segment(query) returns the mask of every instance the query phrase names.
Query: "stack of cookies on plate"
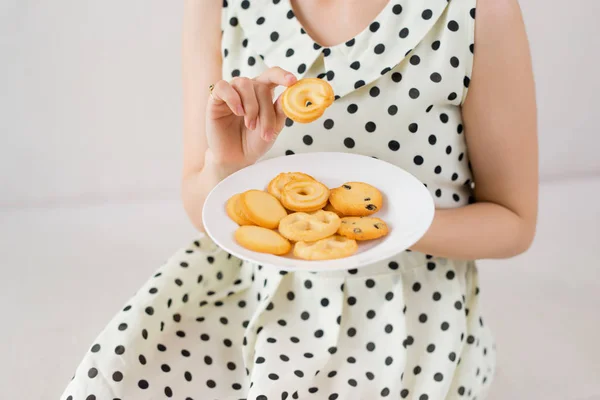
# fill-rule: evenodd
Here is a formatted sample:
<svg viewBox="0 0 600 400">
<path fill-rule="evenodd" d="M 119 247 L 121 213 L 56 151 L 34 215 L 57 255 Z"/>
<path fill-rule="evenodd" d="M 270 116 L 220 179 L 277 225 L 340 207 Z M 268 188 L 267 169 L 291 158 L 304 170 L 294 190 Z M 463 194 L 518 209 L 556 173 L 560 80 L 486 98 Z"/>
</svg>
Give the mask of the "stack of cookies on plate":
<svg viewBox="0 0 600 400">
<path fill-rule="evenodd" d="M 238 244 L 252 251 L 277 255 L 286 255 L 293 249 L 294 256 L 307 260 L 324 260 L 348 257 L 358 250 L 358 241 L 377 239 L 388 234 L 389 229 L 384 220 L 373 216 L 383 206 L 383 196 L 377 188 L 362 182 L 347 182 L 332 190 L 311 176 L 300 172 L 286 172 L 278 175 L 270 181 L 266 191 L 253 189 L 233 195 L 225 205 L 228 216 L 240 226 L 235 233 L 235 238 Z"/>
</svg>

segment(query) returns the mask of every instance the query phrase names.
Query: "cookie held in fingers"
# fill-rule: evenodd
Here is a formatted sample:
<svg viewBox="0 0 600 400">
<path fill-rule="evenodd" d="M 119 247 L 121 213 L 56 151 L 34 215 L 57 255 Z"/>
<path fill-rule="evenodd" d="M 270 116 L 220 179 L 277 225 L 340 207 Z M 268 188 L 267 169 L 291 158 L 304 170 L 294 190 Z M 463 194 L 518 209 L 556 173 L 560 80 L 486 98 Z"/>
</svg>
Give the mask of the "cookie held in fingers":
<svg viewBox="0 0 600 400">
<path fill-rule="evenodd" d="M 341 219 L 341 224 L 338 230 L 338 234 L 348 238 L 361 241 L 364 240 L 370 240 L 380 238 L 388 234 L 389 230 L 388 226 L 384 221 L 379 218 L 371 217 L 345 217 Z"/>
<path fill-rule="evenodd" d="M 332 189 L 329 200 L 333 207 L 346 216 L 366 216 L 374 214 L 381 209 L 383 202 L 383 197 L 380 191 L 376 188 L 368 184 L 361 182 L 348 182 L 337 188 Z"/>
<path fill-rule="evenodd" d="M 294 246 L 294 255 L 299 258 L 307 260 L 327 260 L 343 258 L 347 257 L 355 253 L 358 249 L 358 245 L 356 241 L 339 235 L 334 235 L 315 242 L 297 242 Z"/>
<path fill-rule="evenodd" d="M 252 221 L 251 221 L 244 215 L 242 211 L 240 199 L 241 197 L 241 193 L 237 193 L 228 200 L 226 204 L 226 211 L 229 217 L 240 226 L 247 225 L 253 225 Z"/>
<path fill-rule="evenodd" d="M 292 120 L 299 123 L 309 123 L 321 117 L 325 111 L 333 102 L 335 98 L 334 92 L 332 87 L 329 83 L 322 79 L 316 78 L 305 78 L 298 81 L 283 92 L 281 98 L 282 109 L 286 116 Z"/>
<path fill-rule="evenodd" d="M 281 202 L 286 209 L 299 212 L 311 212 L 321 210 L 327 203 L 330 193 L 329 189 L 323 184 L 317 181 L 291 181 L 284 186 L 281 197 Z"/>
<path fill-rule="evenodd" d="M 281 197 L 281 192 L 286 184 L 292 181 L 314 181 L 315 179 L 309 175 L 299 172 L 284 172 L 286 173 L 281 173 L 271 180 L 267 188 L 268 192 L 278 199 L 282 198 Z"/>
<path fill-rule="evenodd" d="M 286 238 L 294 242 L 303 241 L 316 241 L 331 236 L 337 232 L 341 224 L 341 220 L 335 213 L 320 210 L 310 214 L 301 212 L 294 213 L 285 217 L 280 221 L 279 228 L 279 232 Z"/>
<path fill-rule="evenodd" d="M 257 252 L 278 255 L 283 255 L 287 253 L 291 250 L 291 243 L 275 231 L 265 228 L 257 226 L 241 226 L 236 231 L 234 235 L 236 242 L 246 249 Z"/>
<path fill-rule="evenodd" d="M 281 219 L 288 215 L 287 213 L 279 201 L 272 195 L 266 192 L 258 190 L 249 190 L 241 194 L 240 201 L 241 209 L 245 217 L 253 223 L 264 228 L 273 229 L 277 228 Z"/>
</svg>

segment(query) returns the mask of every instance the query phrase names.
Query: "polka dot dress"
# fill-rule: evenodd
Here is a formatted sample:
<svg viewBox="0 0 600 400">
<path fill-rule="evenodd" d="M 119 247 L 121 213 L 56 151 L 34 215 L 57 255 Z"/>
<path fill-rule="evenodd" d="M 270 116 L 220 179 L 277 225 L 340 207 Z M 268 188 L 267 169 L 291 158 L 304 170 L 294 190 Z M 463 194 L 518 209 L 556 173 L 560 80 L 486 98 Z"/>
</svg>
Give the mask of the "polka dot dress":
<svg viewBox="0 0 600 400">
<path fill-rule="evenodd" d="M 121 309 L 93 342 L 60 400 L 170 399 L 195 400 L 376 399 L 380 398 L 422 400 L 484 399 L 494 375 L 496 346 L 483 317 L 475 262 L 445 259 L 408 251 L 360 270 L 286 273 L 241 261 L 216 246 L 205 235 L 174 254 Z M 461 207 L 472 201 L 472 181 L 461 116 L 461 106 L 468 92 L 474 49 L 475 0 L 392 0 L 365 30 L 349 41 L 332 47 L 322 47 L 311 39 L 294 15 L 289 0 L 227 0 L 223 2 L 223 77 L 254 76 L 276 65 L 303 77 L 320 77 L 333 86 L 337 99 L 320 120 L 306 126 L 289 121 L 266 158 L 305 152 L 344 151 L 372 156 L 398 165 L 418 177 L 431 192 L 439 208 Z"/>
</svg>

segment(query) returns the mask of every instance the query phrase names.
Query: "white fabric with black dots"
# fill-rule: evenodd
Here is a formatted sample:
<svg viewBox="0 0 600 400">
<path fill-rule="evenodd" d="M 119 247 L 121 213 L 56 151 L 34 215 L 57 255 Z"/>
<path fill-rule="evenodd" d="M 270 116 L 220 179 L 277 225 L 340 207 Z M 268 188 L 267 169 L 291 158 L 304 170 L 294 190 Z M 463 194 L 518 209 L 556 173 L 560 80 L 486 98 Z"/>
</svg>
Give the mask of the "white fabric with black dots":
<svg viewBox="0 0 600 400">
<path fill-rule="evenodd" d="M 175 253 L 130 300 L 93 342 L 60 400 L 130 400 L 139 399 L 226 400 L 335 399 L 370 400 L 379 398 L 425 400 L 460 399 L 483 400 L 493 379 L 496 361 L 494 340 L 482 317 L 477 270 L 475 262 L 445 259 L 408 251 L 385 261 L 357 270 L 323 273 L 286 273 L 237 260 L 204 236 Z M 363 32 L 345 43 L 327 48 L 315 43 L 294 16 L 289 0 L 226 0 L 223 5 L 223 77 L 256 76 L 269 67 L 279 66 L 301 77 L 319 77 L 331 83 L 337 98 L 321 119 L 306 125 L 288 122 L 266 158 L 305 152 L 340 151 L 369 155 L 400 166 L 419 178 L 430 190 L 439 208 L 461 207 L 472 201 L 472 181 L 460 109 L 467 95 L 473 61 L 476 0 L 392 0 Z"/>
</svg>

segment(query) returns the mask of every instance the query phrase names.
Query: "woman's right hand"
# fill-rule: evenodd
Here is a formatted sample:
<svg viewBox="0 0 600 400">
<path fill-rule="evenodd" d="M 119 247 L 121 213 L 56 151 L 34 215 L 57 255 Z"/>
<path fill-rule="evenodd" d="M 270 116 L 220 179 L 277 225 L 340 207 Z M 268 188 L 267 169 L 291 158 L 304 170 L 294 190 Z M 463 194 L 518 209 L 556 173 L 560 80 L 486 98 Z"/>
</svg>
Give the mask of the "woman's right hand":
<svg viewBox="0 0 600 400">
<path fill-rule="evenodd" d="M 265 71 L 259 76 L 255 78 L 236 77 L 230 82 L 223 80 L 218 81 L 214 86 L 212 93 L 207 105 L 206 120 L 206 134 L 211 161 L 220 166 L 235 170 L 243 168 L 254 163 L 270 149 L 277 136 L 283 128 L 286 117 L 282 110 L 280 97 L 274 102 L 274 89 L 279 85 L 287 87 L 296 82 L 296 76 L 278 67 L 273 67 Z"/>
</svg>

